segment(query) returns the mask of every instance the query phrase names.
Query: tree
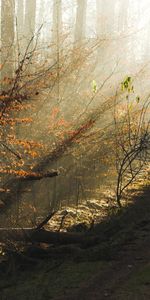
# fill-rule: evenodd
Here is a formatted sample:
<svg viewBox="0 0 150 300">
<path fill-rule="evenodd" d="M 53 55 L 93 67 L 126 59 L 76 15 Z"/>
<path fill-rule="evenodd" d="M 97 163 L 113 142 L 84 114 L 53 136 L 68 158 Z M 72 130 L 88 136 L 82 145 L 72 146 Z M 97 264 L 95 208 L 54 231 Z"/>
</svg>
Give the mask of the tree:
<svg viewBox="0 0 150 300">
<path fill-rule="evenodd" d="M 24 34 L 26 38 L 27 42 L 26 45 L 28 44 L 32 36 L 34 36 L 35 32 L 35 28 L 36 14 L 36 0 L 29 0 L 31 1 L 26 0 L 25 5 L 25 12 L 24 29 Z M 31 50 L 33 48 L 33 44 L 31 44 L 30 46 Z"/>
<path fill-rule="evenodd" d="M 119 111 L 115 110 L 115 123 L 116 145 L 116 163 L 117 175 L 116 198 L 117 202 L 120 208 L 121 206 L 121 200 L 123 193 L 142 173 L 146 167 L 149 159 L 150 139 L 150 133 L 149 128 L 150 122 L 147 116 L 149 111 L 150 101 L 149 96 L 143 101 L 139 96 L 135 96 L 134 101 L 131 96 L 134 91 L 133 87 L 132 78 L 128 76 L 122 83 L 122 88 L 126 93 L 126 105 L 124 102 L 124 108 L 122 109 L 118 106 L 118 110 Z"/>
<path fill-rule="evenodd" d="M 103 32 L 102 27 L 102 19 L 101 21 L 102 15 L 102 1 L 100 0 L 96 0 L 96 15 L 97 13 L 96 20 L 96 31 L 97 37 L 100 37 Z"/>
<path fill-rule="evenodd" d="M 83 41 L 83 40 L 85 37 L 86 21 L 86 14 L 87 4 L 87 0 L 78 0 L 77 3 L 76 19 L 75 26 L 75 31 L 74 38 L 75 44 L 76 42 L 79 46 Z"/>
<path fill-rule="evenodd" d="M 62 0 L 53 0 L 53 14 L 52 25 L 53 23 L 52 28 L 52 43 L 57 46 L 57 44 L 59 48 L 59 38 L 61 37 L 62 27 Z"/>
<path fill-rule="evenodd" d="M 49 65 L 47 70 L 43 69 L 38 72 L 38 70 L 30 76 L 26 76 L 28 67 L 32 62 L 35 52 L 35 47 L 31 52 L 30 46 L 34 38 L 35 40 L 39 37 L 35 35 L 31 37 L 26 48 L 25 47 L 24 52 L 21 57 L 19 56 L 18 64 L 14 73 L 14 75 L 11 79 L 11 86 L 7 80 L 7 85 L 3 89 L 0 94 L 1 107 L 0 118 L 0 122 L 1 126 L 0 133 L 1 140 L 0 142 L 2 161 L 0 172 L 5 177 L 4 182 L 5 186 L 5 180 L 10 178 L 16 176 L 23 179 L 32 180 L 39 180 L 43 178 L 56 176 L 58 175 L 51 172 L 48 174 L 37 171 L 36 173 L 31 171 L 32 168 L 27 168 L 26 163 L 29 159 L 31 164 L 35 157 L 39 156 L 38 150 L 43 146 L 42 144 L 32 140 L 22 138 L 17 136 L 16 133 L 21 124 L 28 124 L 32 123 L 32 119 L 19 114 L 28 107 L 29 104 L 25 103 L 34 95 L 38 95 L 38 92 L 35 91 L 35 87 L 37 88 L 40 83 L 40 79 L 47 75 L 51 68 Z M 4 190 L 2 188 L 2 192 L 5 192 L 5 187 Z"/>
<path fill-rule="evenodd" d="M 128 27 L 128 23 L 129 11 L 130 0 L 125 0 L 127 1 L 121 0 L 120 2 L 120 6 L 119 21 L 118 25 L 119 31 L 123 31 L 125 32 Z"/>
<path fill-rule="evenodd" d="M 9 78 L 13 78 L 14 66 L 14 17 L 14 1 L 12 0 L 2 0 L 1 5 L 1 81 L 4 86 L 6 82 L 8 87 L 8 84 Z"/>
<path fill-rule="evenodd" d="M 17 31 L 18 29 L 19 38 L 22 38 L 24 33 L 23 31 L 24 29 L 24 1 L 22 0 L 18 0 L 17 3 L 17 27 L 18 25 Z"/>
<path fill-rule="evenodd" d="M 24 2 L 23 0 L 19 0 L 17 1 L 16 18 L 16 48 L 18 48 L 18 53 L 17 53 L 19 57 L 18 58 L 19 60 L 23 53 L 24 41 L 25 37 L 24 26 Z"/>
</svg>

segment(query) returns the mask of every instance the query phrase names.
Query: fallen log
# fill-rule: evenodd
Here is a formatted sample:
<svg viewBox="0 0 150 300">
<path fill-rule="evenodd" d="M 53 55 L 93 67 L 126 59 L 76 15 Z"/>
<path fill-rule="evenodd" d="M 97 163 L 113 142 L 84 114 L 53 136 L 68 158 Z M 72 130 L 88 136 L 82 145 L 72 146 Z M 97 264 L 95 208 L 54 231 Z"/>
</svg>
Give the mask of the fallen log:
<svg viewBox="0 0 150 300">
<path fill-rule="evenodd" d="M 92 235 L 88 233 L 70 232 L 54 232 L 43 229 L 37 230 L 37 228 L 0 228 L 0 242 L 13 241 L 17 241 L 28 242 L 37 243 L 58 244 L 77 244 L 94 245 L 98 240 L 98 236 L 92 236 Z"/>
</svg>

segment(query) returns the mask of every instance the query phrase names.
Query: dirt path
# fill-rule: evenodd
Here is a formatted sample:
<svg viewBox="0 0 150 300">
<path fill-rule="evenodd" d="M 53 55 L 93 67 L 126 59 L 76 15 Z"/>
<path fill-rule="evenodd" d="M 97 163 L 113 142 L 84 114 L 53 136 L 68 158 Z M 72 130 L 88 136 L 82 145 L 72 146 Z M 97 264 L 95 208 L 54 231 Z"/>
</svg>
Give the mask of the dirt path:
<svg viewBox="0 0 150 300">
<path fill-rule="evenodd" d="M 67 295 L 58 299 L 65 300 L 101 300 L 105 299 L 120 300 L 145 300 L 143 299 L 150 300 L 150 189 L 147 189 L 142 196 L 138 199 L 135 210 L 136 210 L 135 214 L 137 214 L 136 221 L 134 228 L 134 234 L 130 236 L 130 231 L 129 233 L 128 240 L 122 245 L 117 253 L 114 258 L 107 267 L 96 275 L 92 275 L 90 279 L 83 283 L 77 291 L 72 294 Z M 123 224 L 126 226 L 129 224 Z"/>
</svg>

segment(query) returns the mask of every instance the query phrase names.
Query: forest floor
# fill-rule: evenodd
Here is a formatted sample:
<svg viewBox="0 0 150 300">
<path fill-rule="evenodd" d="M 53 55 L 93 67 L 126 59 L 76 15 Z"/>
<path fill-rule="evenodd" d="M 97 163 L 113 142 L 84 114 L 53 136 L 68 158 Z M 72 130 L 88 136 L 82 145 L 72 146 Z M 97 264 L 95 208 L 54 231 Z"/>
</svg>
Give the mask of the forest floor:
<svg viewBox="0 0 150 300">
<path fill-rule="evenodd" d="M 103 299 L 122 300 L 150 300 L 150 201 L 150 187 L 148 184 L 146 187 L 130 192 L 128 196 L 134 200 L 125 208 L 121 211 L 112 214 L 105 220 L 96 225 L 94 229 L 94 233 L 100 236 L 99 243 L 90 247 L 75 245 L 61 246 L 53 247 L 53 251 L 46 256 L 33 255 L 30 259 L 22 263 L 14 260 L 14 258 L 10 259 L 7 268 L 4 268 L 2 263 L 0 273 L 1 277 L 0 282 L 0 300 L 43 300 L 47 299 L 62 300 L 85 300 L 99 300 Z"/>
</svg>

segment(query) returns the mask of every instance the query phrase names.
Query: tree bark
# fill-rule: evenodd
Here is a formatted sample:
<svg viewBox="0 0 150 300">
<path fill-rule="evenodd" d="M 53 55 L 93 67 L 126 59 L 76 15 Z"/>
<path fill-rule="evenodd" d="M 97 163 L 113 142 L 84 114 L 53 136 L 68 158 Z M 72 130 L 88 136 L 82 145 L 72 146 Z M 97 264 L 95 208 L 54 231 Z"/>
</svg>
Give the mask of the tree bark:
<svg viewBox="0 0 150 300">
<path fill-rule="evenodd" d="M 31 1 L 26 0 L 25 9 L 25 20 L 24 25 L 25 35 L 26 35 L 28 40 L 30 40 L 33 35 L 34 35 L 35 31 L 35 25 L 36 9 L 36 0 L 29 0 Z"/>
<path fill-rule="evenodd" d="M 62 1 L 60 0 L 53 0 L 53 19 L 52 23 L 53 21 L 52 30 L 52 44 L 53 42 L 55 46 L 56 44 L 56 49 L 57 47 L 59 37 L 60 38 L 62 30 Z"/>
<path fill-rule="evenodd" d="M 2 0 L 1 5 L 1 64 L 2 66 L 1 73 L 2 87 L 6 89 L 8 85 L 9 84 L 2 81 L 6 78 L 11 78 L 13 77 L 14 65 L 14 19 L 14 4 L 13 0 Z"/>
<path fill-rule="evenodd" d="M 85 32 L 86 16 L 87 0 L 78 0 L 77 3 L 76 21 L 75 30 L 75 35 L 74 40 L 75 38 L 75 44 L 76 42 L 79 46 L 81 42 L 82 42 L 85 37 Z"/>
</svg>

